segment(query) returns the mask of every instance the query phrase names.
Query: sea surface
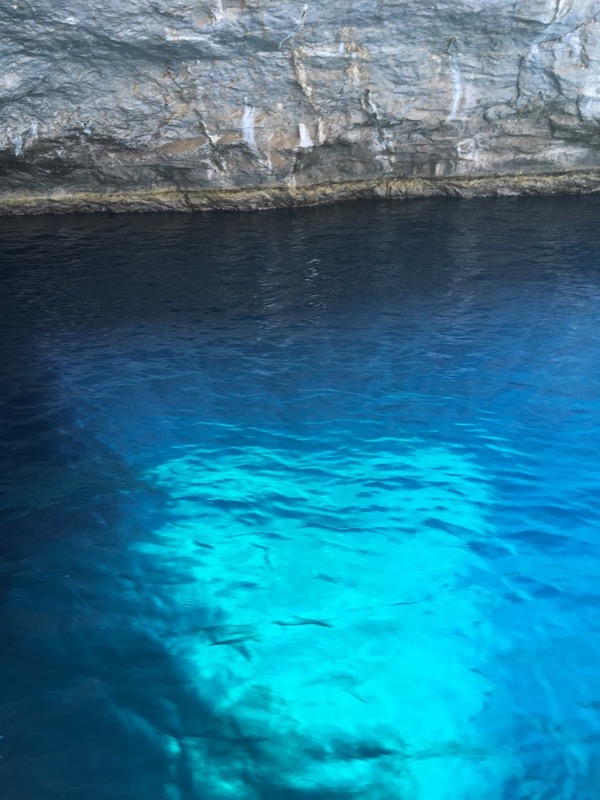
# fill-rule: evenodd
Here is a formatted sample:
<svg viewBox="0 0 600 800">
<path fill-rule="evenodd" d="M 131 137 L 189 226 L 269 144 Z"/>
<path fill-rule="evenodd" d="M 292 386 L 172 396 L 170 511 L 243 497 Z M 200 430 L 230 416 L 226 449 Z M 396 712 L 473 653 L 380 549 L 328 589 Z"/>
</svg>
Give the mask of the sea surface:
<svg viewBox="0 0 600 800">
<path fill-rule="evenodd" d="M 598 800 L 600 786 L 600 198 L 575 198 L 351 203 L 335 207 L 238 214 L 43 217 L 0 219 L 0 797 L 9 800 Z"/>
</svg>

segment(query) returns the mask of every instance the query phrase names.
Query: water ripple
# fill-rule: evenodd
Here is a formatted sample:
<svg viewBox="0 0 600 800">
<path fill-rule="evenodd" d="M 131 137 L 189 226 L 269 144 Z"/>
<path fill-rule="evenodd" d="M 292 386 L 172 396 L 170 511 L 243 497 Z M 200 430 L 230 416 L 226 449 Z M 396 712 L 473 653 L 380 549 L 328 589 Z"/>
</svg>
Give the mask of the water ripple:
<svg viewBox="0 0 600 800">
<path fill-rule="evenodd" d="M 148 799 L 330 800 L 594 800 L 598 795 L 600 608 L 598 565 L 600 414 L 598 198 L 354 205 L 268 214 L 0 220 L 0 323 L 4 329 L 0 391 L 0 572 L 0 778 L 6 800 Z"/>
</svg>

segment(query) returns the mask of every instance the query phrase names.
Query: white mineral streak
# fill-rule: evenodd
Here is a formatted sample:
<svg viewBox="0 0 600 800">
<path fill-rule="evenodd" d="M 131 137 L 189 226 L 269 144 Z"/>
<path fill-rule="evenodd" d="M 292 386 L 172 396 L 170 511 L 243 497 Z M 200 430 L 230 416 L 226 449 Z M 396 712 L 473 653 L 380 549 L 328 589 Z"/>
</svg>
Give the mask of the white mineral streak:
<svg viewBox="0 0 600 800">
<path fill-rule="evenodd" d="M 319 145 L 323 144 L 325 142 L 326 138 L 325 126 L 322 118 L 319 117 L 317 124 L 317 141 Z"/>
<path fill-rule="evenodd" d="M 256 145 L 254 129 L 255 125 L 255 108 L 247 102 L 245 106 L 242 119 L 242 134 L 244 142 L 254 151 L 257 149 Z"/>
<path fill-rule="evenodd" d="M 312 148 L 314 144 L 309 131 L 306 125 L 300 122 L 298 126 L 299 130 L 299 147 L 307 149 Z"/>
<path fill-rule="evenodd" d="M 453 57 L 451 67 L 451 75 L 453 91 L 452 96 L 452 103 L 450 111 L 447 117 L 447 121 L 451 121 L 455 119 L 460 106 L 463 90 L 461 71 L 460 68 Z"/>
</svg>

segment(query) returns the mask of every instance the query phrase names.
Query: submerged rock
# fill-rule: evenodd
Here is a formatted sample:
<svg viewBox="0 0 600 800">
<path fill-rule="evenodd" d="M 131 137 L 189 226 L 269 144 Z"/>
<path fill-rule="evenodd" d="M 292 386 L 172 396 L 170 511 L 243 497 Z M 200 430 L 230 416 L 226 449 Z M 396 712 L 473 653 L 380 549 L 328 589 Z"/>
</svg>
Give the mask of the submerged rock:
<svg viewBox="0 0 600 800">
<path fill-rule="evenodd" d="M 473 579 L 482 562 L 467 541 L 493 536 L 493 528 L 481 509 L 490 502 L 484 478 L 473 464 L 441 447 L 411 449 L 388 462 L 386 452 L 374 450 L 340 471 L 339 452 L 322 450 L 318 457 L 247 447 L 228 454 L 202 449 L 159 465 L 144 477 L 170 496 L 170 512 L 163 526 L 144 540 L 131 544 L 130 556 L 171 565 L 166 624 L 154 612 L 142 622 L 146 630 L 161 628 L 160 638 L 188 672 L 187 683 L 197 688 L 196 702 L 210 708 L 211 728 L 204 734 L 181 729 L 179 743 L 195 793 L 208 798 L 367 798 L 375 800 L 453 800 L 460 785 L 463 797 L 496 797 L 517 767 L 512 753 L 491 754 L 488 705 L 496 688 L 486 672 L 496 644 L 481 591 Z M 210 552 L 196 548 L 197 536 L 213 545 Z"/>
<path fill-rule="evenodd" d="M 348 197 L 572 191 L 597 191 L 600 135 L 600 2 L 596 0 L 386 0 L 315 4 L 294 0 L 154 0 L 105 0 L 101 3 L 16 0 L 0 5 L 0 22 L 4 34 L 0 48 L 0 208 L 4 213 L 69 209 L 236 208 L 324 202 Z"/>
</svg>

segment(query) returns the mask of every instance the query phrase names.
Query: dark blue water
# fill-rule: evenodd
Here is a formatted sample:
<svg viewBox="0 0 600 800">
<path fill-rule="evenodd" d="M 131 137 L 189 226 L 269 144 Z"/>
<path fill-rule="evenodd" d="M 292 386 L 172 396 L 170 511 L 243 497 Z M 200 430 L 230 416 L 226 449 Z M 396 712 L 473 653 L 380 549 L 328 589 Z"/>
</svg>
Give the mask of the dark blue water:
<svg viewBox="0 0 600 800">
<path fill-rule="evenodd" d="M 377 204 L 241 215 L 44 218 L 0 221 L 0 448 L 1 458 L 0 713 L 0 790 L 3 800 L 568 800 L 594 800 L 600 796 L 600 225 L 599 198 Z"/>
</svg>

